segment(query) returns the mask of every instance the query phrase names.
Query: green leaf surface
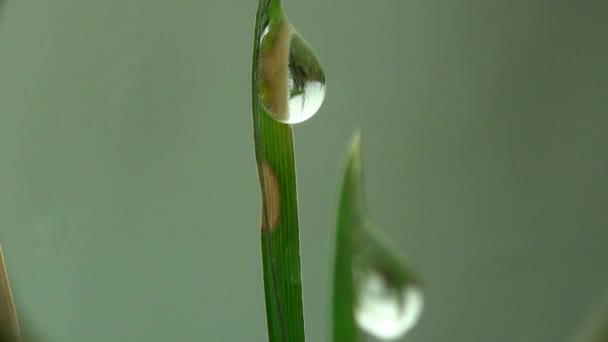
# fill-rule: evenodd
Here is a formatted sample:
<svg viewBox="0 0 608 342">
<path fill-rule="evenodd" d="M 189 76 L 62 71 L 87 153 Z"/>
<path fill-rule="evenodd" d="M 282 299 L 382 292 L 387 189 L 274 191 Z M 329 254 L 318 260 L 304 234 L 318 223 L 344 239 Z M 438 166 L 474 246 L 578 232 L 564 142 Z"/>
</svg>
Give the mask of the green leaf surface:
<svg viewBox="0 0 608 342">
<path fill-rule="evenodd" d="M 263 26 L 272 16 L 280 12 L 280 0 L 259 0 L 255 17 L 252 65 L 252 101 L 253 123 L 256 163 L 262 196 L 261 242 L 263 273 L 269 341 L 293 342 L 304 341 L 304 328 L 300 260 L 299 231 L 295 165 L 292 130 L 291 126 L 272 120 L 260 104 L 258 86 L 258 62 Z"/>
<path fill-rule="evenodd" d="M 335 239 L 335 261 L 333 270 L 332 323 L 331 340 L 335 342 L 346 342 L 364 340 L 364 335 L 370 335 L 380 339 L 393 339 L 401 336 L 416 323 L 422 308 L 422 297 L 421 282 L 417 274 L 406 264 L 404 256 L 393 246 L 369 220 L 365 206 L 363 192 L 361 146 L 361 134 L 357 131 L 349 149 L 339 197 L 336 234 Z M 398 313 L 391 316 L 387 308 L 399 308 L 391 312 Z M 370 279 L 373 287 L 370 293 Z M 409 324 L 406 314 L 410 314 Z M 375 326 L 369 322 L 379 322 Z M 413 301 L 411 294 L 416 296 Z"/>
</svg>

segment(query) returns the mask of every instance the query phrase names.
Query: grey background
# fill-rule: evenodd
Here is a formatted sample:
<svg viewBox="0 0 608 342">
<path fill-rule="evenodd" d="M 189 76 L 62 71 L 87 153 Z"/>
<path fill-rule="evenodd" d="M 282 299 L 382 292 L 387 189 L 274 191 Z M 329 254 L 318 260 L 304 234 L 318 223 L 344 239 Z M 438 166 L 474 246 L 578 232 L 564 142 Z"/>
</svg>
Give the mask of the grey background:
<svg viewBox="0 0 608 342">
<path fill-rule="evenodd" d="M 327 70 L 328 92 L 325 105 L 315 118 L 295 127 L 300 200 L 304 293 L 308 341 L 326 340 L 329 269 L 337 182 L 347 142 L 355 127 L 363 128 L 368 205 L 378 225 L 404 250 L 423 275 L 428 287 L 426 313 L 407 341 L 564 341 L 608 285 L 607 258 L 608 84 L 607 5 L 605 1 L 410 0 L 406 1 L 284 0 L 287 15 L 316 50 Z M 255 1 L 8 0 L 0 19 L 0 232 L 22 321 L 53 341 L 262 341 L 266 339 L 259 247 L 259 198 L 253 156 L 249 93 L 250 55 Z"/>
</svg>

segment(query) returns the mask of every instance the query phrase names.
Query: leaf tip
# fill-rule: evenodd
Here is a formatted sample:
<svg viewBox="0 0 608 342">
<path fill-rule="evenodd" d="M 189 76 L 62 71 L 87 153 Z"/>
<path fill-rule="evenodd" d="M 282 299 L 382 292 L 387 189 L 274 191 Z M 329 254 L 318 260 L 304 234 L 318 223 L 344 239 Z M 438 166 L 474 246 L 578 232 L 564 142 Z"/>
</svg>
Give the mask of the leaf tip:
<svg viewBox="0 0 608 342">
<path fill-rule="evenodd" d="M 354 132 L 352 137 L 351 140 L 351 151 L 356 150 L 360 150 L 361 143 L 362 137 L 362 130 L 359 128 L 357 128 Z"/>
<path fill-rule="evenodd" d="M 352 136 L 348 156 L 348 160 L 349 168 L 358 173 L 360 172 L 361 168 L 361 149 L 362 133 L 361 129 L 356 129 Z"/>
</svg>

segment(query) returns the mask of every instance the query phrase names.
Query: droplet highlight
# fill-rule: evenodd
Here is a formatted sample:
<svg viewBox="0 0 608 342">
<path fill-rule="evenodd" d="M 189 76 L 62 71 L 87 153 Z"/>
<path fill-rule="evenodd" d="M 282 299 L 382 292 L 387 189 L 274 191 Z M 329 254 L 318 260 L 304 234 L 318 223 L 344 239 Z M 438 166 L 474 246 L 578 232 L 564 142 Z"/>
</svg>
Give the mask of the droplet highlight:
<svg viewBox="0 0 608 342">
<path fill-rule="evenodd" d="M 263 107 L 270 116 L 281 123 L 296 124 L 307 120 L 317 113 L 323 102 L 326 91 L 325 74 L 314 51 L 281 12 L 276 18 L 272 18 L 262 32 L 258 63 L 258 88 L 260 101 Z"/>
<path fill-rule="evenodd" d="M 418 285 L 393 283 L 390 277 L 375 270 L 370 270 L 356 278 L 356 295 L 355 318 L 356 323 L 362 331 L 380 340 L 389 341 L 402 337 L 416 325 L 423 310 L 423 291 Z"/>
</svg>

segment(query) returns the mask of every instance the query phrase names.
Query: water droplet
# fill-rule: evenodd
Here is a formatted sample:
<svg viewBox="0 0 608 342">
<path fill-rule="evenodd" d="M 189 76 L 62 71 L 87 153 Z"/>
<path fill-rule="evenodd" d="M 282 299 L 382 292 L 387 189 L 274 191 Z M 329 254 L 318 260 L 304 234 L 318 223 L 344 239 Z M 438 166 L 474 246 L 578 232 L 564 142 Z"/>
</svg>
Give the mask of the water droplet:
<svg viewBox="0 0 608 342">
<path fill-rule="evenodd" d="M 355 292 L 354 311 L 355 322 L 362 331 L 378 339 L 386 341 L 400 338 L 416 326 L 423 310 L 424 302 L 423 291 L 419 276 L 407 264 L 404 257 L 374 225 L 368 221 L 366 223 L 356 226 L 353 232 L 351 266 L 353 283 Z"/>
<path fill-rule="evenodd" d="M 423 307 L 423 293 L 421 287 L 411 282 L 403 282 L 393 279 L 391 275 L 372 269 L 359 273 L 355 272 L 355 282 L 357 293 L 355 312 L 355 320 L 360 329 L 372 336 L 382 340 L 391 340 L 401 337 L 414 327 L 421 315 Z"/>
<path fill-rule="evenodd" d="M 315 53 L 310 46 L 281 13 L 270 20 L 264 29 L 261 38 L 258 71 L 258 86 L 260 102 L 269 115 L 279 122 L 291 124 L 299 123 L 307 120 L 318 111 L 325 97 L 326 85 L 324 72 Z"/>
</svg>

